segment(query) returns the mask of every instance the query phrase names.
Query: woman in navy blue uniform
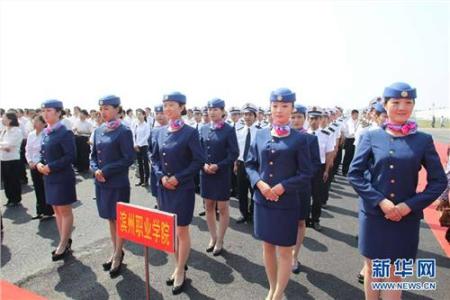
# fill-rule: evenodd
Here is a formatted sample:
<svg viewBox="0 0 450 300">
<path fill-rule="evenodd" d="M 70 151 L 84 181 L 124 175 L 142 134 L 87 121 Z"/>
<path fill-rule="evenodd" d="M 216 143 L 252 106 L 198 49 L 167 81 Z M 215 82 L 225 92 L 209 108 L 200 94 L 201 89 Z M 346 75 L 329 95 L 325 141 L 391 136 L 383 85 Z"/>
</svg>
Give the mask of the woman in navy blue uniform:
<svg viewBox="0 0 450 300">
<path fill-rule="evenodd" d="M 130 195 L 129 168 L 132 164 L 135 158 L 135 152 L 133 146 L 133 138 L 131 130 L 121 122 L 118 116 L 120 108 L 120 98 L 114 95 L 110 95 L 99 99 L 100 112 L 104 121 L 102 125 L 95 130 L 93 138 L 93 142 L 90 163 L 91 169 L 94 173 L 95 177 L 95 185 L 96 199 L 98 211 L 100 217 L 108 220 L 113 249 L 113 253 L 109 259 L 103 265 L 104 270 L 109 272 L 111 278 L 119 276 L 124 255 L 123 246 L 124 240 L 117 235 L 116 230 L 116 210 L 117 202 L 130 202 Z"/>
<path fill-rule="evenodd" d="M 390 259 L 392 264 L 398 259 L 416 259 L 419 237 L 420 221 L 423 217 L 423 210 L 435 200 L 445 188 L 446 184 L 445 174 L 431 136 L 422 132 L 418 132 L 416 124 L 409 120 L 415 104 L 416 90 L 405 83 L 395 83 L 384 89 L 384 103 L 388 117 L 387 123 L 380 128 L 367 131 L 362 135 L 348 175 L 349 181 L 360 196 L 359 225 L 359 250 L 365 258 L 365 278 L 364 283 L 366 299 L 379 299 L 380 295 L 379 291 L 371 289 L 371 283 L 375 281 L 387 281 L 392 282 L 401 281 L 401 277 L 394 276 L 394 268 L 391 264 L 389 279 L 372 279 L 372 259 Z M 427 186 L 423 192 L 417 193 L 418 173 L 422 166 L 427 170 Z M 401 299 L 401 291 L 383 291 L 383 296 L 392 299 Z"/>
<path fill-rule="evenodd" d="M 239 152 L 236 135 L 234 128 L 224 122 L 225 108 L 225 102 L 217 97 L 208 102 L 208 112 L 211 122 L 200 129 L 200 140 L 205 156 L 206 161 L 200 173 L 200 185 L 201 195 L 205 201 L 207 222 L 210 235 L 210 241 L 206 251 L 213 252 L 213 256 L 219 256 L 222 250 L 224 238 L 229 222 L 229 200 L 231 192 L 231 167 L 238 156 Z M 219 220 L 218 233 L 216 223 L 216 205 L 220 215 Z"/>
<path fill-rule="evenodd" d="M 178 92 L 174 92 L 164 96 L 163 101 L 164 113 L 169 121 L 169 125 L 162 127 L 158 132 L 152 146 L 152 163 L 158 183 L 158 195 L 160 210 L 176 214 L 177 218 L 176 234 L 178 245 L 175 255 L 175 269 L 166 283 L 173 286 L 172 293 L 179 294 L 183 289 L 186 277 L 185 272 L 186 263 L 190 252 L 191 244 L 189 229 L 189 225 L 192 221 L 195 201 L 195 192 L 194 177 L 199 171 L 205 162 L 203 152 L 201 148 L 198 131 L 190 126 L 185 125 L 181 117 L 186 111 L 186 96 Z"/>
<path fill-rule="evenodd" d="M 298 260 L 299 252 L 305 236 L 306 230 L 306 219 L 310 216 L 311 200 L 311 181 L 309 181 L 307 188 L 299 190 L 299 194 L 301 205 L 300 204 L 298 227 L 297 241 L 293 251 L 292 270 L 293 274 L 298 274 L 300 271 L 300 264 Z M 306 135 L 311 158 L 313 175 L 320 167 L 321 163 L 320 158 L 319 145 L 317 136 L 308 133 L 304 127 L 306 117 L 307 107 L 296 103 L 291 118 L 291 127 Z"/>
<path fill-rule="evenodd" d="M 60 241 L 56 249 L 52 253 L 52 260 L 55 261 L 62 259 L 70 253 L 72 241 L 71 236 L 73 228 L 73 220 L 72 203 L 77 201 L 75 185 L 75 175 L 72 165 L 75 161 L 76 157 L 75 135 L 61 123 L 61 113 L 63 109 L 63 103 L 58 100 L 47 100 L 42 105 L 42 113 L 44 118 L 47 123 L 47 128 L 44 129 L 44 135 L 41 150 L 41 160 L 36 166 L 37 170 L 44 175 L 44 186 L 46 202 L 53 207 L 55 214 L 57 226 L 60 237 Z"/>
<path fill-rule="evenodd" d="M 312 176 L 312 169 L 309 149 L 306 135 L 290 128 L 289 122 L 294 106 L 295 94 L 288 89 L 282 88 L 271 92 L 271 99 L 272 126 L 264 128 L 258 131 L 250 149 L 245 165 L 251 184 L 255 188 L 254 199 L 255 203 L 254 212 L 254 228 L 255 236 L 263 241 L 263 258 L 266 272 L 270 285 L 270 289 L 266 299 L 282 299 L 291 271 L 293 246 L 296 245 L 300 205 L 299 190 L 306 189 Z"/>
<path fill-rule="evenodd" d="M 152 129 L 151 130 L 148 145 L 149 143 L 149 152 L 151 155 L 152 151 L 152 145 L 154 141 L 157 136 L 159 129 L 168 124 L 167 118 L 164 114 L 163 110 L 163 106 L 164 105 L 160 104 L 154 107 L 155 115 L 154 124 Z M 157 181 L 154 169 L 150 163 L 150 176 L 151 192 L 152 196 L 156 198 L 157 204 L 154 208 L 159 208 L 159 201 L 157 195 Z"/>
</svg>

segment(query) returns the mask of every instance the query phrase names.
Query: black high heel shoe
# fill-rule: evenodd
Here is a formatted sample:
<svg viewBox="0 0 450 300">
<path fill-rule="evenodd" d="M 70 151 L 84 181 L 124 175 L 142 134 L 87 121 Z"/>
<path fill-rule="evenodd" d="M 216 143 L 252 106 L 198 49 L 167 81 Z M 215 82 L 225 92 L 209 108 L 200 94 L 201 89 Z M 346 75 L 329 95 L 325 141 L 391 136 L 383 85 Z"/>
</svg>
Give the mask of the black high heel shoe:
<svg viewBox="0 0 450 300">
<path fill-rule="evenodd" d="M 104 270 L 105 271 L 109 271 L 111 269 L 112 263 L 112 259 L 111 261 L 103 263 L 102 266 Z M 122 254 L 123 252 L 122 257 L 122 261 L 125 254 L 123 251 Z"/>
<path fill-rule="evenodd" d="M 56 261 L 64 259 L 68 254 L 69 256 L 69 254 L 71 250 L 69 245 L 68 243 L 63 253 L 59 254 L 56 254 L 56 251 L 53 255 L 52 253 L 52 261 Z"/>
<path fill-rule="evenodd" d="M 73 239 L 69 238 L 68 243 L 68 247 L 71 251 L 72 240 Z M 52 251 L 51 254 L 54 255 L 56 251 L 56 249 Z"/>
<path fill-rule="evenodd" d="M 115 268 L 110 270 L 109 272 L 110 276 L 110 278 L 114 278 L 121 274 L 121 270 L 122 264 L 124 257 L 124 252 L 122 249 L 122 256 L 121 256 L 119 265 Z M 112 265 L 112 261 L 111 264 L 110 269 Z"/>
<path fill-rule="evenodd" d="M 223 248 L 224 247 L 219 248 L 215 248 L 214 246 L 213 254 L 212 252 L 213 256 L 218 256 L 222 254 Z"/>
<path fill-rule="evenodd" d="M 103 263 L 102 266 L 104 271 L 109 271 L 111 269 L 112 263 L 112 259 L 111 261 Z"/>
<path fill-rule="evenodd" d="M 174 283 L 174 278 L 170 277 L 169 276 L 166 280 L 166 285 L 168 286 L 172 286 Z"/>
<path fill-rule="evenodd" d="M 206 252 L 208 252 L 208 253 L 213 251 L 215 247 L 216 242 L 214 242 L 214 243 L 206 248 Z"/>
<path fill-rule="evenodd" d="M 174 284 L 174 278 L 170 277 L 169 276 L 166 280 L 166 285 L 171 286 Z M 185 271 L 189 270 L 188 269 L 188 265 L 186 264 L 184 268 Z"/>
<path fill-rule="evenodd" d="M 181 284 L 177 286 L 173 286 L 172 290 L 172 294 L 175 295 L 176 295 L 180 294 L 183 290 L 185 285 L 186 277 L 186 271 L 185 273 L 184 271 L 183 280 Z"/>
</svg>

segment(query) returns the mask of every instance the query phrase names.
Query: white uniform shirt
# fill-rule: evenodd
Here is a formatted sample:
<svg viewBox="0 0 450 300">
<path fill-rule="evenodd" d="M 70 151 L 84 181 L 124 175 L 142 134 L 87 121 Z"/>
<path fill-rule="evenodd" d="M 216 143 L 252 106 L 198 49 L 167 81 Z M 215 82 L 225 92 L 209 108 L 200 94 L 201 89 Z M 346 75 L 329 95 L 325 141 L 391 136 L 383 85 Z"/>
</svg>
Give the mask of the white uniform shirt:
<svg viewBox="0 0 450 300">
<path fill-rule="evenodd" d="M 0 160 L 3 161 L 20 160 L 20 150 L 21 144 L 23 140 L 23 133 L 19 127 L 14 126 L 9 128 L 5 127 L 0 134 Z M 9 151 L 4 150 L 5 148 L 9 148 Z"/>
<path fill-rule="evenodd" d="M 65 126 L 67 130 L 72 130 L 73 125 L 71 121 L 68 119 L 64 117 L 63 118 L 61 121 L 61 123 Z"/>
<path fill-rule="evenodd" d="M 76 135 L 85 136 L 89 137 L 91 134 L 93 130 L 93 128 L 92 123 L 87 120 L 87 119 L 83 121 L 80 119 L 79 119 L 74 123 L 73 127 L 73 131 L 74 131 Z"/>
<path fill-rule="evenodd" d="M 71 124 L 75 124 L 79 119 L 80 118 L 75 116 L 71 116 L 67 118 L 71 123 Z"/>
<path fill-rule="evenodd" d="M 27 138 L 29 133 L 33 130 L 33 126 L 32 123 L 27 117 L 23 116 L 18 119 L 20 129 L 21 129 L 23 135 L 23 139 L 25 139 Z"/>
<path fill-rule="evenodd" d="M 344 132 L 345 138 L 354 138 L 355 136 L 355 134 L 360 124 L 359 120 L 354 120 L 351 118 L 349 118 L 345 123 L 344 122 L 345 126 Z"/>
<path fill-rule="evenodd" d="M 322 131 L 324 129 L 318 128 L 318 129 L 314 131 L 310 128 L 308 131 L 308 133 L 315 135 L 318 137 L 319 149 L 320 155 L 320 159 L 322 164 L 325 164 L 326 160 L 326 154 L 334 151 L 334 148 L 336 140 L 335 140 L 333 135 L 331 134 L 327 134 Z"/>
<path fill-rule="evenodd" d="M 35 164 L 39 162 L 41 158 L 41 153 L 40 153 L 42 145 L 42 140 L 44 136 L 44 130 L 42 130 L 37 136 L 36 134 L 36 130 L 34 130 L 28 134 L 27 143 L 25 149 L 25 156 L 27 160 L 28 163 L 35 163 Z"/>
<path fill-rule="evenodd" d="M 204 124 L 203 122 L 198 123 L 194 121 L 195 122 L 190 123 L 192 124 L 187 124 L 190 126 L 197 129 L 199 133 L 201 128 Z"/>
<path fill-rule="evenodd" d="M 237 139 L 238 143 L 239 151 L 239 155 L 238 160 L 243 161 L 244 161 L 244 156 L 245 144 L 249 127 L 245 124 L 244 126 L 236 130 Z M 256 122 L 251 126 L 250 127 L 250 144 L 252 144 L 255 138 L 257 130 L 259 130 L 256 126 Z"/>
</svg>

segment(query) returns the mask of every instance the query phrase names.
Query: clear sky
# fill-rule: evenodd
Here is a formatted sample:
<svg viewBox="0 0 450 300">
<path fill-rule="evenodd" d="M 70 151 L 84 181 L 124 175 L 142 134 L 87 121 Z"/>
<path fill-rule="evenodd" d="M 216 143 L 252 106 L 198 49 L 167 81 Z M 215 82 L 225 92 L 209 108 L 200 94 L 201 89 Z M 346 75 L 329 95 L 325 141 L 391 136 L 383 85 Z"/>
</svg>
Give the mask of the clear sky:
<svg viewBox="0 0 450 300">
<path fill-rule="evenodd" d="M 267 108 L 270 91 L 279 87 L 289 87 L 297 93 L 299 102 L 303 104 L 325 106 L 340 105 L 347 109 L 365 106 L 370 99 L 381 94 L 385 86 L 396 81 L 406 81 L 418 89 L 417 108 L 428 108 L 434 102 L 436 106 L 449 106 L 449 24 L 450 10 L 448 2 L 340 1 L 136 1 L 40 1 L 0 1 L 0 106 L 5 108 L 14 107 L 37 107 L 44 99 L 59 98 L 69 107 L 95 108 L 98 98 L 107 94 L 115 94 L 121 97 L 123 106 L 135 108 L 156 105 L 166 91 L 179 90 L 188 96 L 188 106 L 202 105 L 215 96 L 225 100 L 228 106 L 251 102 Z"/>
</svg>

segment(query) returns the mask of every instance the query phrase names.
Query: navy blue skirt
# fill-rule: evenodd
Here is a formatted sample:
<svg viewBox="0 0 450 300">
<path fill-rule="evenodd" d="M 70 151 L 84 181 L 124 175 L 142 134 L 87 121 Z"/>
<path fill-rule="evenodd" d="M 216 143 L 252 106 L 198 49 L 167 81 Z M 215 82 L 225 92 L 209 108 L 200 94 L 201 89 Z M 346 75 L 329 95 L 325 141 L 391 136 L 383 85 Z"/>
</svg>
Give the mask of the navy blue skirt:
<svg viewBox="0 0 450 300">
<path fill-rule="evenodd" d="M 298 228 L 299 212 L 299 208 L 287 209 L 283 209 L 271 208 L 254 202 L 254 231 L 256 238 L 257 238 L 273 245 L 282 246 L 293 246 L 296 244 Z"/>
<path fill-rule="evenodd" d="M 59 206 L 60 205 L 69 205 L 77 201 L 76 191 L 75 184 L 75 179 L 63 182 L 57 183 L 51 183 L 47 182 L 44 177 L 44 184 L 46 203 L 49 205 Z"/>
<path fill-rule="evenodd" d="M 173 213 L 177 215 L 177 226 L 185 226 L 189 225 L 192 221 L 195 202 L 195 189 L 183 189 L 169 190 L 162 187 L 158 187 L 159 209 L 166 212 Z"/>
<path fill-rule="evenodd" d="M 386 219 L 384 217 L 368 215 L 360 211 L 359 214 L 359 233 L 358 244 L 361 254 L 365 257 L 372 259 L 386 259 L 390 258 L 392 262 L 399 258 L 412 259 L 416 259 L 419 241 L 420 219 L 405 219 L 398 222 L 394 222 Z"/>
<path fill-rule="evenodd" d="M 207 174 L 202 171 L 200 174 L 200 193 L 202 197 L 210 200 L 221 201 L 225 201 L 229 200 L 231 192 L 231 169 L 227 167 L 226 169 L 222 169 L 220 173 L 211 175 Z"/>
<path fill-rule="evenodd" d="M 97 184 L 95 185 L 96 199 L 98 212 L 100 217 L 105 219 L 114 220 L 116 219 L 116 208 L 117 202 L 121 202 L 130 203 L 130 187 L 110 188 L 101 187 Z"/>
<path fill-rule="evenodd" d="M 305 192 L 301 191 L 303 192 L 299 192 L 300 205 L 299 210 L 299 220 L 305 220 L 308 218 L 309 218 L 311 206 L 311 194 L 309 191 Z"/>
</svg>

